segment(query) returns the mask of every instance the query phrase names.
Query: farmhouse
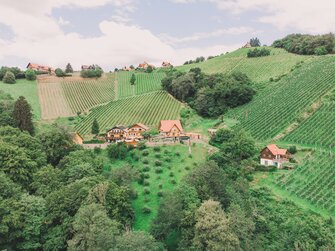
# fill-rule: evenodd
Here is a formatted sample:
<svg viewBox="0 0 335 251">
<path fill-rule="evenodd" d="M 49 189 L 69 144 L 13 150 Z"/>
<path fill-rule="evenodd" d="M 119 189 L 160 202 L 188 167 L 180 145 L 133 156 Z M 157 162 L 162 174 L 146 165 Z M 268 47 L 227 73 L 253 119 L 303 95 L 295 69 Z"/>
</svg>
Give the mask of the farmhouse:
<svg viewBox="0 0 335 251">
<path fill-rule="evenodd" d="M 247 42 L 242 48 L 251 48 L 252 47 L 250 43 L 251 42 Z"/>
<path fill-rule="evenodd" d="M 123 142 L 125 140 L 127 136 L 128 128 L 124 126 L 120 125 L 112 128 L 107 131 L 106 138 L 108 142 Z"/>
<path fill-rule="evenodd" d="M 162 120 L 161 122 L 160 120 L 159 129 L 160 135 L 164 137 L 172 137 L 176 138 L 182 136 L 183 136 L 184 132 L 180 120 Z"/>
<path fill-rule="evenodd" d="M 51 67 L 37 64 L 33 63 L 28 63 L 27 67 L 25 68 L 30 69 L 37 71 L 44 72 L 50 72 L 50 73 L 54 71 Z"/>
<path fill-rule="evenodd" d="M 281 149 L 275 144 L 270 144 L 261 151 L 260 156 L 260 163 L 261 165 L 270 166 L 277 166 L 278 168 L 282 168 L 283 163 L 288 162 L 289 156 L 287 149 Z"/>
<path fill-rule="evenodd" d="M 142 62 L 144 63 L 140 63 L 138 67 L 138 68 L 143 69 L 147 69 L 150 65 L 154 70 L 155 66 L 147 63 L 148 62 Z"/>
<path fill-rule="evenodd" d="M 127 133 L 127 139 L 139 140 L 143 139 L 142 133 L 150 129 L 149 128 L 143 124 L 139 123 L 137 123 L 128 128 Z"/>
<path fill-rule="evenodd" d="M 81 68 L 81 70 L 95 70 L 96 67 L 93 65 L 82 65 Z"/>
<path fill-rule="evenodd" d="M 169 62 L 165 61 L 162 63 L 162 67 L 167 67 L 165 68 L 173 67 L 173 65 Z"/>
</svg>

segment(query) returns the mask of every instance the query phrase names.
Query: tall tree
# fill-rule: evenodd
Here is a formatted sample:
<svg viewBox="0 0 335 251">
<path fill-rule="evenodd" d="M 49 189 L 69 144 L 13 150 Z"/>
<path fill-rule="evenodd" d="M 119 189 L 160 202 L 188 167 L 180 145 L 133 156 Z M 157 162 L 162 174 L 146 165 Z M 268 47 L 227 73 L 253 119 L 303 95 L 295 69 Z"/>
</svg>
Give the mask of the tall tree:
<svg viewBox="0 0 335 251">
<path fill-rule="evenodd" d="M 234 233 L 229 226 L 229 222 L 219 202 L 211 200 L 207 200 L 201 205 L 197 211 L 196 218 L 197 222 L 195 226 L 195 232 L 194 243 L 195 247 L 201 250 L 219 251 L 222 250 L 239 250 L 239 241 L 237 237 Z"/>
<path fill-rule="evenodd" d="M 91 130 L 92 134 L 96 134 L 95 135 L 99 134 L 100 130 L 99 124 L 96 118 L 95 118 L 92 124 L 92 126 Z"/>
<path fill-rule="evenodd" d="M 134 73 L 133 73 L 130 80 L 131 85 L 134 85 L 136 81 L 136 77 Z"/>
<path fill-rule="evenodd" d="M 65 73 L 73 73 L 73 69 L 70 63 L 69 62 L 66 66 Z"/>
<path fill-rule="evenodd" d="M 23 96 L 20 96 L 14 105 L 13 115 L 16 125 L 19 129 L 23 131 L 28 131 L 32 136 L 34 133 L 34 127 L 32 119 L 32 114 L 31 110 L 32 110 L 30 105 Z"/>
<path fill-rule="evenodd" d="M 261 46 L 260 40 L 256 37 L 255 38 L 251 38 L 250 41 L 250 45 L 253 47 L 257 47 Z"/>
</svg>

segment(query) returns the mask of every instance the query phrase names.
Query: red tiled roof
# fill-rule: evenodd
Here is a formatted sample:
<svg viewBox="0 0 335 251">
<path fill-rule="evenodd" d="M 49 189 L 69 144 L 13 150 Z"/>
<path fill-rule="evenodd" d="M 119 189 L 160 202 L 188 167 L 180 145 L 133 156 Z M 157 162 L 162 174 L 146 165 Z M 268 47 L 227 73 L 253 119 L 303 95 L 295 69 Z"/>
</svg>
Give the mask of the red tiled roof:
<svg viewBox="0 0 335 251">
<path fill-rule="evenodd" d="M 160 123 L 160 131 L 165 132 L 169 132 L 175 125 L 180 131 L 184 131 L 183 130 L 180 120 L 162 120 Z"/>
<path fill-rule="evenodd" d="M 277 148 L 279 147 L 275 144 L 271 144 L 266 147 L 270 150 L 273 155 L 285 155 L 287 153 L 287 149 L 283 149 Z"/>
</svg>

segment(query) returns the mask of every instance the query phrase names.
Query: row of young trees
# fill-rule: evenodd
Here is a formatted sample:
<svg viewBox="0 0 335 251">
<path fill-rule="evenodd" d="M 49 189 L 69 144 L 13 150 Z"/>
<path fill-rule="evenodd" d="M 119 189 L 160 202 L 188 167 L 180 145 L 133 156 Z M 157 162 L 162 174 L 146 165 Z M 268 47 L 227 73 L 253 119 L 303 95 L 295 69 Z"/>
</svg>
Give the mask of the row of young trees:
<svg viewBox="0 0 335 251">
<path fill-rule="evenodd" d="M 222 115 L 227 109 L 242 105 L 250 101 L 255 93 L 254 89 L 252 88 L 250 79 L 245 74 L 239 73 L 234 73 L 230 75 L 220 74 L 215 74 L 209 75 L 202 73 L 200 68 L 192 68 L 188 73 L 184 73 L 176 71 L 170 71 L 162 81 L 162 87 L 180 101 L 186 102 L 197 111 L 199 115 L 206 117 L 216 117 Z"/>
</svg>

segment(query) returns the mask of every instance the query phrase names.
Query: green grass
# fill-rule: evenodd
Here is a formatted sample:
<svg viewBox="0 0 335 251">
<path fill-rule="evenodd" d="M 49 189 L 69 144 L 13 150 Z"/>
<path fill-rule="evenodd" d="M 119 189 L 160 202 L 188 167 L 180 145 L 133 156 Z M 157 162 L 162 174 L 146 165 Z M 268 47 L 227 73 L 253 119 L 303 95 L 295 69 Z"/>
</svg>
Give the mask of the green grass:
<svg viewBox="0 0 335 251">
<path fill-rule="evenodd" d="M 272 82 L 269 87 L 258 93 L 250 103 L 232 110 L 225 114 L 226 117 L 238 120 L 240 123 L 239 125 L 249 131 L 253 137 L 259 140 L 267 140 L 274 137 L 298 119 L 304 111 L 334 87 L 335 63 L 335 57 L 331 56 L 323 56 L 304 64 L 299 68 L 277 82 Z"/>
<path fill-rule="evenodd" d="M 21 80 L 17 80 L 15 84 L 6 84 L 0 81 L 0 90 L 10 94 L 14 99 L 16 99 L 20 96 L 24 96 L 32 107 L 34 118 L 36 120 L 40 119 L 41 115 L 41 113 L 38 94 L 37 86 L 37 82 L 35 81 L 30 81 L 23 79 L 19 79 Z"/>
<path fill-rule="evenodd" d="M 164 91 L 157 91 L 159 92 L 154 92 L 114 101 L 107 104 L 93 109 L 91 113 L 81 121 L 77 127 L 76 126 L 77 131 L 83 135 L 91 133 L 90 132 L 93 120 L 96 118 L 100 126 L 100 130 L 103 131 L 117 125 L 130 125 L 136 123 L 142 123 L 151 127 L 157 127 L 160 120 L 169 119 L 179 119 L 180 115 L 180 111 L 182 107 L 181 103 L 169 95 Z"/>
<path fill-rule="evenodd" d="M 303 56 L 289 53 L 282 49 L 267 47 L 272 51 L 270 56 L 255 58 L 247 58 L 247 53 L 250 49 L 239 49 L 233 52 L 223 55 L 214 58 L 200 63 L 176 67 L 180 70 L 185 71 L 195 67 L 199 67 L 206 73 L 212 74 L 213 73 L 230 73 L 239 71 L 248 75 L 254 82 L 267 82 L 271 78 L 276 78 L 284 74 L 289 73 L 294 66 L 302 61 L 305 61 L 311 58 L 310 56 Z"/>
<path fill-rule="evenodd" d="M 138 196 L 133 202 L 133 206 L 135 211 L 135 218 L 134 229 L 148 231 L 151 223 L 155 217 L 161 200 L 164 200 L 164 196 L 168 192 L 173 191 L 178 185 L 183 177 L 198 164 L 205 160 L 206 156 L 206 148 L 201 144 L 192 145 L 192 154 L 189 158 L 189 148 L 185 145 L 177 144 L 179 145 L 167 146 L 161 146 L 159 154 L 161 155 L 160 158 L 155 157 L 156 153 L 153 148 L 147 148 L 149 155 L 145 157 L 141 156 L 139 161 L 133 161 L 132 163 L 139 171 L 143 170 L 144 166 L 150 166 L 150 171 L 146 172 L 150 177 L 146 179 L 149 183 L 149 186 L 145 186 L 134 182 L 134 187 L 137 192 Z M 162 163 L 161 167 L 163 171 L 159 174 L 155 172 L 156 167 L 154 162 L 159 159 Z M 148 206 L 151 210 L 151 214 L 145 214 L 141 211 L 144 206 Z M 146 187 L 150 190 L 150 194 L 146 195 L 144 194 L 144 190 Z M 157 194 L 160 190 L 163 191 L 163 197 L 159 197 Z M 142 162 L 144 158 L 150 162 L 147 165 Z M 170 162 L 165 161 L 166 158 L 170 158 Z M 175 180 L 176 184 L 171 183 L 171 180 Z M 170 177 L 170 173 L 173 173 L 174 177 Z M 161 183 L 162 189 L 158 188 Z M 176 152 L 181 155 L 177 157 Z M 148 201 L 144 202 L 146 198 Z"/>
<path fill-rule="evenodd" d="M 118 97 L 121 98 L 133 96 L 142 94 L 155 91 L 161 90 L 161 80 L 165 77 L 165 73 L 161 72 L 157 72 L 147 73 L 133 71 L 131 72 L 121 71 L 117 73 L 118 89 Z M 134 85 L 130 85 L 130 80 L 133 73 L 136 77 L 136 81 Z"/>
<path fill-rule="evenodd" d="M 293 143 L 306 144 L 320 147 L 324 147 L 335 148 L 335 102 L 324 104 L 310 117 L 302 123 L 293 131 L 282 139 L 282 141 Z"/>
</svg>

